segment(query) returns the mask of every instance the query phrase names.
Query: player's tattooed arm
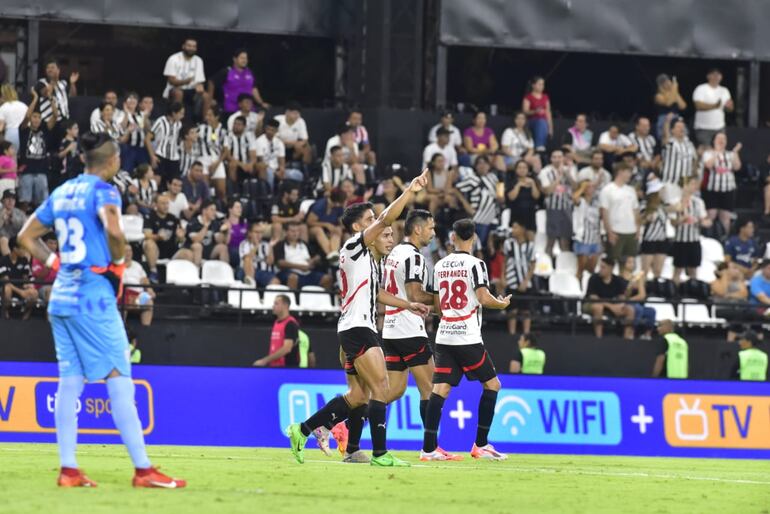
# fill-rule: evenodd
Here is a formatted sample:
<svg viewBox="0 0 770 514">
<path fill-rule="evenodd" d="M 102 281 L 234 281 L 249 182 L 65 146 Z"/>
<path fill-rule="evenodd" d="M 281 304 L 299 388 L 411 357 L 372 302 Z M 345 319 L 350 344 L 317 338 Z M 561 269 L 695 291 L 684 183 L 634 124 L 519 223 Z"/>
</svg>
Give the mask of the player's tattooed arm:
<svg viewBox="0 0 770 514">
<path fill-rule="evenodd" d="M 424 317 L 430 313 L 430 307 L 421 303 L 416 302 L 412 302 L 399 298 L 394 295 L 383 290 L 378 291 L 377 301 L 382 304 L 388 306 L 407 310 L 414 314 Z"/>
<path fill-rule="evenodd" d="M 504 297 L 501 295 L 494 297 L 489 291 L 487 287 L 480 287 L 476 289 L 476 294 L 479 302 L 483 307 L 488 308 L 501 310 L 509 307 L 511 296 L 510 294 Z"/>
<path fill-rule="evenodd" d="M 371 245 L 379 236 L 385 228 L 389 226 L 397 220 L 403 211 L 409 204 L 415 194 L 421 191 L 426 187 L 428 181 L 429 171 L 427 167 L 419 176 L 412 180 L 408 188 L 392 203 L 388 206 L 370 226 L 365 229 L 363 234 L 365 247 Z"/>
<path fill-rule="evenodd" d="M 22 228 L 17 237 L 19 244 L 29 252 L 33 257 L 46 264 L 50 268 L 54 267 L 59 263 L 53 261 L 57 261 L 55 253 L 52 253 L 40 238 L 51 229 L 39 221 L 34 213 L 27 221 Z"/>
</svg>

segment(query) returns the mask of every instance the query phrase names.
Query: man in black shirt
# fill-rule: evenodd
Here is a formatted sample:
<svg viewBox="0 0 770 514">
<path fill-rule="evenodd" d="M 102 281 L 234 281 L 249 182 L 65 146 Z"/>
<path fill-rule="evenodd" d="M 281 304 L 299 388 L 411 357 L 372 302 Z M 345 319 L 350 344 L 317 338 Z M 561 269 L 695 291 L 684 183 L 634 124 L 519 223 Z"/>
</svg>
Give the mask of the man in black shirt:
<svg viewBox="0 0 770 514">
<path fill-rule="evenodd" d="M 193 261 L 192 251 L 188 249 L 180 249 L 181 244 L 185 241 L 185 231 L 180 225 L 178 218 L 169 212 L 170 196 L 165 193 L 158 196 L 155 203 L 155 209 L 144 219 L 144 231 L 145 239 L 143 245 L 144 252 L 148 263 L 150 281 L 154 283 L 158 282 L 157 265 L 158 259 L 181 259 Z"/>
<path fill-rule="evenodd" d="M 602 318 L 605 312 L 622 321 L 624 326 L 624 338 L 632 340 L 634 332 L 633 324 L 634 316 L 634 310 L 632 306 L 624 303 L 603 302 L 599 300 L 618 300 L 625 299 L 625 295 L 627 284 L 621 277 L 613 274 L 613 270 L 615 263 L 612 259 L 605 257 L 601 260 L 599 272 L 591 276 L 588 283 L 585 299 L 584 312 L 591 311 L 595 336 L 599 338 L 603 337 L 603 322 Z"/>
<path fill-rule="evenodd" d="M 187 239 L 185 247 L 191 250 L 193 255 L 192 261 L 199 267 L 203 260 L 219 260 L 229 263 L 229 257 L 228 244 L 230 236 L 230 224 L 224 219 L 217 218 L 216 203 L 212 200 L 206 200 L 202 205 L 200 215 L 192 219 L 187 227 Z"/>
<path fill-rule="evenodd" d="M 29 280 L 31 273 L 30 262 L 25 251 L 17 243 L 16 237 L 11 237 L 8 244 L 12 252 L 6 256 L 0 257 L 0 284 L 2 284 L 3 296 L 2 312 L 5 319 L 10 319 L 9 308 L 14 297 L 22 300 L 24 305 L 23 316 L 25 320 L 29 318 L 38 296 L 38 291 L 32 283 L 21 283 Z"/>
<path fill-rule="evenodd" d="M 298 183 L 291 181 L 285 181 L 281 186 L 280 196 L 272 207 L 271 213 L 272 233 L 273 240 L 279 240 L 283 238 L 283 225 L 292 222 L 297 222 L 301 223 L 304 219 L 304 215 L 300 211 L 300 191 Z M 304 241 L 308 241 L 308 232 L 307 225 L 302 224 L 300 230 L 300 238 Z"/>
<path fill-rule="evenodd" d="M 54 113 L 48 118 L 47 125 L 43 120 L 40 112 L 35 112 L 38 102 L 38 97 L 33 88 L 33 96 L 24 121 L 21 126 L 18 159 L 20 176 L 18 193 L 20 202 L 25 204 L 40 205 L 48 196 L 48 176 L 50 169 L 49 153 L 51 149 L 50 138 L 50 131 L 54 128 L 58 111 L 55 100 L 50 101 Z"/>
</svg>

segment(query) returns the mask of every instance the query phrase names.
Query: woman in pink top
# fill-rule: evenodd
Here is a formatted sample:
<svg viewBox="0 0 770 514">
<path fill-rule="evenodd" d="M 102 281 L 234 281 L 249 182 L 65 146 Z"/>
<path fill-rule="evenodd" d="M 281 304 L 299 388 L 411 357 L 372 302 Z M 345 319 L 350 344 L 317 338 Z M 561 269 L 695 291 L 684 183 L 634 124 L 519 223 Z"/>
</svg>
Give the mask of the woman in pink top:
<svg viewBox="0 0 770 514">
<path fill-rule="evenodd" d="M 553 126 L 551 109 L 549 97 L 544 91 L 545 82 L 543 78 L 539 76 L 534 76 L 529 83 L 529 90 L 522 101 L 522 111 L 527 115 L 530 132 L 532 132 L 536 151 L 540 152 L 545 150 L 548 137 L 552 137 L 553 133 Z"/>
<path fill-rule="evenodd" d="M 463 131 L 463 144 L 472 160 L 481 155 L 494 156 L 497 152 L 499 148 L 499 144 L 493 130 L 486 126 L 486 114 L 482 111 L 478 111 L 474 114 L 472 125 Z"/>
<path fill-rule="evenodd" d="M 10 141 L 4 141 L 0 143 L 0 197 L 5 190 L 12 190 L 16 189 L 17 179 L 17 165 L 15 148 Z"/>
</svg>

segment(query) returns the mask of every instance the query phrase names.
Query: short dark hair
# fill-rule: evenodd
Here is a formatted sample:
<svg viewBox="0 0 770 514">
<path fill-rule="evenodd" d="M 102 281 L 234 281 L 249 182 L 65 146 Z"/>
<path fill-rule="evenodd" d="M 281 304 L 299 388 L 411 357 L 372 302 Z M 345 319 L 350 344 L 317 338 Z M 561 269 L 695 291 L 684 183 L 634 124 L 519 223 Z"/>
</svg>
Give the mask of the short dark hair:
<svg viewBox="0 0 770 514">
<path fill-rule="evenodd" d="M 111 107 L 115 107 L 112 104 L 106 101 L 102 101 L 101 103 L 100 101 L 99 108 L 100 112 L 104 110 L 107 106 Z"/>
<path fill-rule="evenodd" d="M 280 187 L 281 195 L 290 194 L 294 190 L 299 190 L 300 186 L 297 182 L 289 180 L 283 182 Z"/>
<path fill-rule="evenodd" d="M 456 236 L 463 241 L 468 241 L 472 239 L 475 233 L 475 224 L 472 219 L 466 218 L 465 219 L 461 219 L 454 222 L 452 229 Z"/>
<path fill-rule="evenodd" d="M 203 163 L 201 161 L 197 160 L 191 163 L 193 164 L 190 165 L 190 169 L 197 166 L 203 167 Z"/>
<path fill-rule="evenodd" d="M 343 225 L 349 232 L 353 232 L 353 224 L 359 221 L 367 210 L 374 210 L 374 205 L 370 202 L 359 202 L 361 203 L 356 203 L 346 208 L 340 220 Z"/>
<path fill-rule="evenodd" d="M 335 145 L 331 147 L 329 151 L 330 153 L 330 155 L 338 151 L 342 151 L 342 147 L 338 145 Z"/>
<path fill-rule="evenodd" d="M 189 124 L 184 124 L 182 128 L 180 134 L 181 138 L 183 139 L 193 130 L 197 129 L 197 125 L 191 123 Z"/>
<path fill-rule="evenodd" d="M 0 143 L 0 154 L 5 154 L 6 151 L 14 145 L 8 141 L 3 141 L 1 142 Z"/>
<path fill-rule="evenodd" d="M 537 334 L 531 333 L 524 333 L 523 335 L 524 339 L 528 341 L 531 347 L 532 346 L 537 346 L 538 338 Z"/>
<path fill-rule="evenodd" d="M 168 105 L 167 112 L 168 115 L 175 114 L 183 110 L 184 108 L 183 104 L 180 102 L 173 102 Z"/>
<path fill-rule="evenodd" d="M 291 301 L 289 296 L 285 294 L 280 294 L 276 296 L 276 299 L 278 299 L 283 302 L 286 306 L 291 306 Z"/>
<path fill-rule="evenodd" d="M 338 127 L 337 132 L 338 135 L 344 134 L 344 133 L 353 131 L 353 128 L 346 124 L 343 124 Z"/>
<path fill-rule="evenodd" d="M 736 231 L 737 232 L 741 230 L 743 228 L 750 223 L 754 223 L 752 219 L 748 217 L 741 217 L 739 218 L 738 218 L 735 225 Z"/>
<path fill-rule="evenodd" d="M 11 250 L 15 249 L 15 248 L 19 247 L 17 237 L 15 236 L 11 236 L 8 240 L 8 245 Z"/>
<path fill-rule="evenodd" d="M 344 204 L 347 198 L 346 193 L 340 188 L 336 188 L 331 191 L 329 199 L 333 202 L 336 203 Z"/>
<path fill-rule="evenodd" d="M 288 101 L 286 105 L 285 110 L 290 110 L 298 111 L 302 110 L 300 104 L 296 101 L 292 100 L 293 101 Z"/>
<path fill-rule="evenodd" d="M 74 126 L 78 125 L 76 120 L 72 119 L 66 119 L 68 120 L 64 120 L 63 125 L 62 125 L 65 131 L 69 130 L 70 129 Z"/>
<path fill-rule="evenodd" d="M 253 98 L 251 94 L 247 93 L 242 93 L 238 95 L 237 100 L 238 103 L 246 99 L 254 101 L 253 100 Z"/>
<path fill-rule="evenodd" d="M 610 257 L 606 255 L 602 257 L 601 261 L 605 264 L 612 268 L 614 268 L 616 261 Z"/>
<path fill-rule="evenodd" d="M 269 119 L 265 124 L 266 127 L 271 127 L 277 129 L 279 128 L 280 124 L 278 120 L 274 119 Z"/>
<path fill-rule="evenodd" d="M 248 54 L 247 50 L 245 48 L 241 47 L 234 49 L 232 56 L 233 58 L 237 58 L 241 53 L 245 53 Z"/>
<path fill-rule="evenodd" d="M 45 66 L 47 66 L 51 64 L 55 64 L 55 65 L 59 66 L 59 63 L 57 59 L 53 57 L 51 57 L 45 60 Z"/>
<path fill-rule="evenodd" d="M 221 109 L 218 106 L 214 105 L 210 105 L 206 110 L 206 111 L 210 111 L 214 114 L 218 119 L 221 113 Z M 205 116 L 205 111 L 204 114 Z"/>
<path fill-rule="evenodd" d="M 210 198 L 203 201 L 201 207 L 201 211 L 202 211 L 213 205 L 216 206 L 216 201 Z"/>
<path fill-rule="evenodd" d="M 412 234 L 416 225 L 419 224 L 424 223 L 433 218 L 432 213 L 427 210 L 423 209 L 414 209 L 409 211 L 406 218 L 405 223 L 405 227 L 404 231 L 407 236 Z"/>
<path fill-rule="evenodd" d="M 247 123 L 247 121 L 245 117 L 243 116 L 237 116 L 234 120 L 234 124 L 235 122 L 239 122 L 241 123 L 245 126 Z"/>
</svg>

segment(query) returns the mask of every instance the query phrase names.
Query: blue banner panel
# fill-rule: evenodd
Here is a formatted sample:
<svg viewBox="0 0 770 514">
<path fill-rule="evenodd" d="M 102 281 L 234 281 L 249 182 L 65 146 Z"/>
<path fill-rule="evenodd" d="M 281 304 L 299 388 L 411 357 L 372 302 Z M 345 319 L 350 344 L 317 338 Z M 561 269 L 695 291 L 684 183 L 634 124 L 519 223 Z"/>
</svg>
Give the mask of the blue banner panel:
<svg viewBox="0 0 770 514">
<path fill-rule="evenodd" d="M 770 458 L 770 383 L 756 383 L 504 375 L 489 438 L 500 450 L 516 453 L 549 453 L 742 458 Z M 140 366 L 134 368 L 137 407 L 148 444 L 281 447 L 287 444 L 282 428 L 293 422 L 302 421 L 335 396 L 346 392 L 342 371 Z M 55 442 L 53 412 L 56 394 L 56 366 L 52 364 L 0 362 L 0 442 Z M 469 450 L 475 437 L 480 384 L 463 381 L 446 400 L 440 430 L 440 444 L 449 451 Z M 78 406 L 81 443 L 120 443 L 111 419 L 109 398 L 104 383 L 87 384 Z M 402 398 L 388 407 L 388 444 L 395 449 L 419 450 L 422 439 L 418 390 L 411 384 Z M 364 432 L 364 440 L 369 438 L 368 427 Z"/>
</svg>

